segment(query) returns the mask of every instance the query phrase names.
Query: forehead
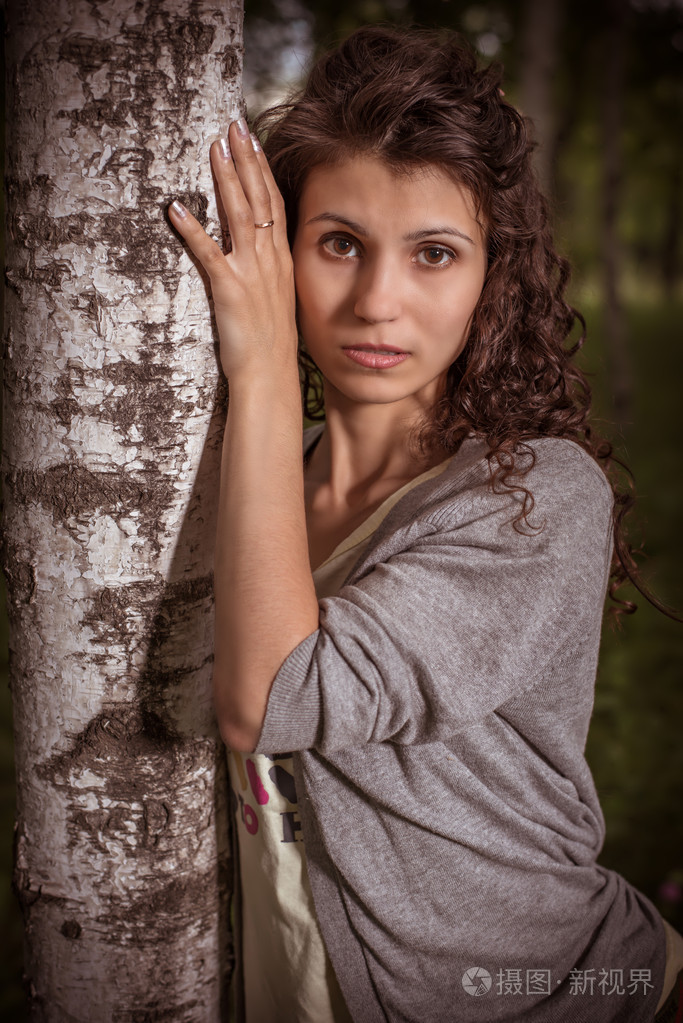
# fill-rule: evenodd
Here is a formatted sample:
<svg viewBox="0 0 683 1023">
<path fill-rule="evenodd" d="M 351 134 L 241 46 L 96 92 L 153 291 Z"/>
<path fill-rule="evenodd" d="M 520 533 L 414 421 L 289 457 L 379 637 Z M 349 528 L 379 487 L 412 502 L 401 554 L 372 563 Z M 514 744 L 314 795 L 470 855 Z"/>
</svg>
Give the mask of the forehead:
<svg viewBox="0 0 683 1023">
<path fill-rule="evenodd" d="M 331 165 L 319 165 L 311 170 L 304 182 L 299 204 L 299 227 L 324 212 L 339 213 L 350 219 L 377 229 L 415 230 L 427 225 L 432 226 L 448 217 L 457 221 L 455 226 L 466 227 L 482 238 L 484 233 L 478 220 L 475 200 L 470 190 L 455 180 L 439 166 L 430 164 L 395 168 L 379 158 L 367 155 L 357 155 Z"/>
</svg>

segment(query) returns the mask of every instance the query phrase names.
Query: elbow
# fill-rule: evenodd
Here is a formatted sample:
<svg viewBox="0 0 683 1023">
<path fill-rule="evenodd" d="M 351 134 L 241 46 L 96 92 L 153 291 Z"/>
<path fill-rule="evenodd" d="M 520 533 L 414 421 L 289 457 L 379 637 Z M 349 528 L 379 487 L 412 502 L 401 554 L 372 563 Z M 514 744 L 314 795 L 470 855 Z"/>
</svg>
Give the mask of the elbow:
<svg viewBox="0 0 683 1023">
<path fill-rule="evenodd" d="M 243 707 L 234 697 L 229 695 L 223 687 L 217 686 L 217 681 L 214 675 L 214 704 L 217 722 L 221 737 L 226 746 L 235 752 L 250 753 L 254 752 L 259 740 L 265 717 L 265 705 L 256 707 L 252 704 Z"/>
<path fill-rule="evenodd" d="M 219 716 L 218 720 L 219 730 L 223 741 L 229 750 L 249 754 L 255 751 L 260 734 L 260 728 L 256 729 L 246 723 L 235 720 L 233 717 Z"/>
</svg>

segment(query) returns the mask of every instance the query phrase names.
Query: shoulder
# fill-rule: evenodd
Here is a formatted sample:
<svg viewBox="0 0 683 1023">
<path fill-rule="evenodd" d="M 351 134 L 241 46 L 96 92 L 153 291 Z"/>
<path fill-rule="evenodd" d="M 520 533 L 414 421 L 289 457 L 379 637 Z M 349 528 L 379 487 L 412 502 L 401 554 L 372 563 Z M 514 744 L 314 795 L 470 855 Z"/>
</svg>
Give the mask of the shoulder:
<svg viewBox="0 0 683 1023">
<path fill-rule="evenodd" d="M 568 487 L 572 490 L 580 489 L 584 494 L 611 505 L 613 498 L 612 488 L 605 473 L 599 464 L 581 445 L 568 439 L 547 437 L 530 441 L 527 446 L 534 452 L 534 465 L 529 474 L 539 485 Z"/>
<path fill-rule="evenodd" d="M 605 473 L 597 461 L 580 445 L 570 440 L 558 438 L 543 438 L 528 443 L 527 448 L 532 454 L 526 455 L 527 463 L 533 457 L 533 463 L 527 473 L 520 478 L 519 484 L 532 495 L 535 511 L 563 520 L 574 520 L 577 524 L 581 522 L 611 521 L 614 497 L 612 488 Z M 526 457 L 522 454 L 520 461 L 524 464 Z"/>
<path fill-rule="evenodd" d="M 406 538 L 432 535 L 432 541 L 448 536 L 451 543 L 525 555 L 532 549 L 559 552 L 583 549 L 593 555 L 608 548 L 611 542 L 613 498 L 612 489 L 601 467 L 580 445 L 566 439 L 544 438 L 531 441 L 519 451 L 515 461 L 522 472 L 509 477 L 506 483 L 494 482 L 486 445 L 472 437 L 453 458 L 444 473 L 420 494 L 417 487 L 401 509 L 395 509 L 402 520 L 393 524 L 406 530 Z"/>
<path fill-rule="evenodd" d="M 611 515 L 613 500 L 612 488 L 602 468 L 588 452 L 575 442 L 559 438 L 538 438 L 523 445 L 515 457 L 519 472 L 510 476 L 506 486 L 494 487 L 492 468 L 485 442 L 470 437 L 463 445 L 431 488 L 431 494 L 425 493 L 421 503 L 422 511 L 431 517 L 451 514 L 469 507 L 473 513 L 478 508 L 483 513 L 515 507 L 523 500 L 525 491 L 532 495 L 535 508 L 555 509 L 564 515 L 575 513 L 579 507 Z"/>
<path fill-rule="evenodd" d="M 527 474 L 511 478 L 507 487 L 494 487 L 487 445 L 473 436 L 467 439 L 441 474 L 413 488 L 397 502 L 373 535 L 372 543 L 357 566 L 358 573 L 401 552 L 419 549 L 424 556 L 432 549 L 442 558 L 467 549 L 471 558 L 500 554 L 507 558 L 528 557 L 537 553 L 557 560 L 584 552 L 586 558 L 599 557 L 611 548 L 613 491 L 599 465 L 577 444 L 564 439 L 544 438 L 529 442 L 526 458 Z M 529 518 L 524 524 L 525 500 Z M 524 465 L 523 450 L 519 461 Z"/>
</svg>

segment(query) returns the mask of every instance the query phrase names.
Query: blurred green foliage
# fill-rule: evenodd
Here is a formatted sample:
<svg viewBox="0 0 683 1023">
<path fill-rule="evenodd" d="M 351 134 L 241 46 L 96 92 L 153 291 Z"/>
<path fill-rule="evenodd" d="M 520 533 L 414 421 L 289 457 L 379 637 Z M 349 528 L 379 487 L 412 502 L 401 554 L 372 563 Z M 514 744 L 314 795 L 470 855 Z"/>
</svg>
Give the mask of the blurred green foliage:
<svg viewBox="0 0 683 1023">
<path fill-rule="evenodd" d="M 683 931 L 683 626 L 657 611 L 629 586 L 620 591 L 639 605 L 635 615 L 623 617 L 620 629 L 605 625 L 597 680 L 595 708 L 587 750 L 606 819 L 607 835 L 601 862 L 619 872 L 654 901 L 664 916 Z M 633 425 L 620 437 L 611 430 L 616 449 L 632 469 L 638 497 L 629 533 L 645 547 L 640 566 L 646 582 L 661 600 L 683 611 L 681 520 L 683 485 L 679 416 L 683 357 L 682 334 L 683 302 L 629 302 L 627 321 L 629 347 L 636 383 Z M 610 416 L 611 400 L 601 339 L 600 309 L 588 308 L 589 339 L 582 362 L 592 374 L 597 420 Z"/>
</svg>

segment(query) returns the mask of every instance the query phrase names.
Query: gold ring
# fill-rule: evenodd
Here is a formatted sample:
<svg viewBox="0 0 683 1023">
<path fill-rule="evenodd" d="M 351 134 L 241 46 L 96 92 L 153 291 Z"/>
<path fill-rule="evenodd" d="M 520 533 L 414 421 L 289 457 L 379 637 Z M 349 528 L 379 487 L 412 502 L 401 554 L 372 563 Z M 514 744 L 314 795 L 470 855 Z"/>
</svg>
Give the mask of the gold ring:
<svg viewBox="0 0 683 1023">
<path fill-rule="evenodd" d="M 274 224 L 274 220 L 271 220 L 266 222 L 260 223 L 256 223 L 254 224 L 255 228 L 268 228 L 273 226 Z"/>
</svg>

